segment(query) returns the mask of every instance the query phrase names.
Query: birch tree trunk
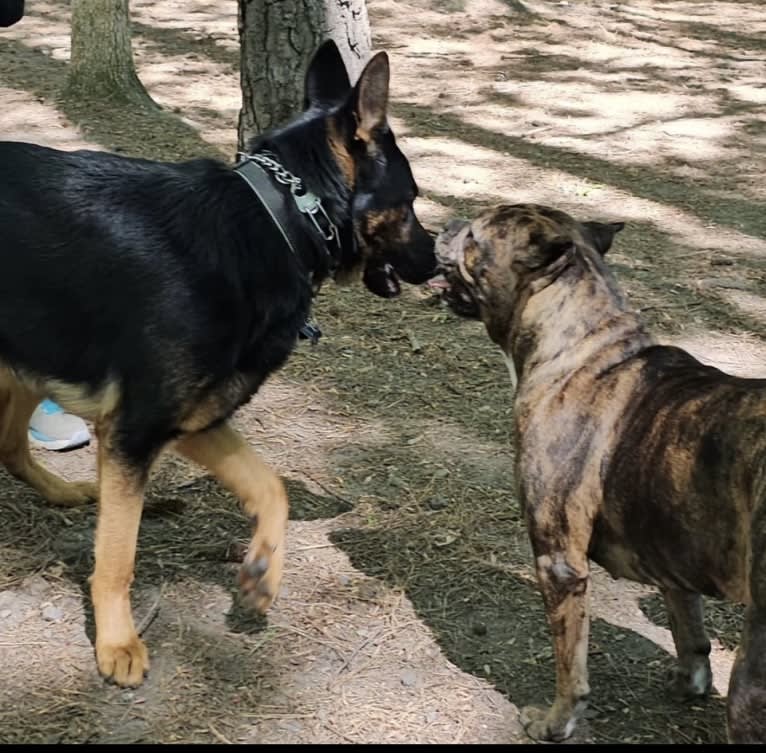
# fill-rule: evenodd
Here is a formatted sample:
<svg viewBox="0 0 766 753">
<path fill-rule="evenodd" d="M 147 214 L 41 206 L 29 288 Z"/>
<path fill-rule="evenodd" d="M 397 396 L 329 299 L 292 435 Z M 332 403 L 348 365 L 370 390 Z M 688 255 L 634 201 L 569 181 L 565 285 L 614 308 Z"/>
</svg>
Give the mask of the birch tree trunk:
<svg viewBox="0 0 766 753">
<path fill-rule="evenodd" d="M 132 53 L 129 11 L 129 0 L 71 0 L 71 55 L 67 86 L 69 94 L 89 98 L 97 98 L 155 106 L 137 76 Z"/>
<path fill-rule="evenodd" d="M 371 48 L 371 35 L 365 0 L 238 0 L 241 70 L 242 108 L 240 112 L 238 133 L 240 150 L 255 135 L 287 121 L 300 111 L 302 106 L 305 69 L 313 53 L 322 42 L 331 38 L 336 42 L 343 56 L 351 81 L 355 81 L 370 56 Z"/>
</svg>

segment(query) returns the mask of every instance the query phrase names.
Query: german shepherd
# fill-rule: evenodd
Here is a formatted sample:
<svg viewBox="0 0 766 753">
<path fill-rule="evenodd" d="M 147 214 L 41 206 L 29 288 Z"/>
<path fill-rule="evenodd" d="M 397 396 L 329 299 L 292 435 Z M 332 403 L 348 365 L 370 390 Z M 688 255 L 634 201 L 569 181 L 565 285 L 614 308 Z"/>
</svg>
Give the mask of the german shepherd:
<svg viewBox="0 0 766 753">
<path fill-rule="evenodd" d="M 239 578 L 244 597 L 261 613 L 276 597 L 281 580 L 288 505 L 282 481 L 229 425 L 228 420 L 286 360 L 309 313 L 314 292 L 324 279 L 361 276 L 372 293 L 390 297 L 399 292 L 399 279 L 420 284 L 435 273 L 433 241 L 413 213 L 417 185 L 387 121 L 389 62 L 383 51 L 371 58 L 353 88 L 336 45 L 328 41 L 316 51 L 305 76 L 305 110 L 291 122 L 251 143 L 247 154 L 266 154 L 319 199 L 337 231 L 337 242 L 325 240 L 279 182 L 273 190 L 285 192 L 292 251 L 261 200 L 232 167 L 206 158 L 173 165 L 91 151 L 63 152 L 24 143 L 0 142 L 0 463 L 55 505 L 75 505 L 98 497 L 99 509 L 91 589 L 96 623 L 96 658 L 101 675 L 122 686 L 139 686 L 149 667 L 148 651 L 136 633 L 129 598 L 145 484 L 152 465 L 169 448 L 206 468 L 240 499 L 254 532 Z M 98 444 L 98 484 L 63 482 L 30 457 L 26 429 L 34 407 L 44 395 L 94 422 Z"/>
<path fill-rule="evenodd" d="M 623 223 L 579 222 L 561 211 L 538 205 L 513 205 L 492 208 L 470 222 L 453 222 L 436 241 L 437 255 L 447 271 L 447 299 L 459 313 L 481 318 L 491 339 L 501 348 L 515 383 L 516 481 L 535 557 L 536 569 L 555 648 L 556 696 L 551 709 L 523 708 L 522 721 L 528 734 L 535 739 L 561 741 L 571 734 L 588 701 L 589 559 L 606 568 L 611 575 L 657 586 L 664 596 L 679 660 L 669 686 L 675 695 L 694 698 L 711 691 L 710 642 L 704 629 L 702 594 L 748 604 L 743 633 L 728 692 L 728 732 L 731 742 L 766 743 L 766 404 L 766 380 L 737 378 L 703 364 L 680 348 L 658 344 L 626 301 L 604 258 Z"/>
</svg>

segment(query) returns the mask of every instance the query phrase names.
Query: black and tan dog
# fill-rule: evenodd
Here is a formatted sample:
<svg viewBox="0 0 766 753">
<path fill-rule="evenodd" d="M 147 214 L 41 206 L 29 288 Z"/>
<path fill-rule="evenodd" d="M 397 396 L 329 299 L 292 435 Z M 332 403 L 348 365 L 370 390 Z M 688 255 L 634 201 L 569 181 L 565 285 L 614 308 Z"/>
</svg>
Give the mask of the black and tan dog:
<svg viewBox="0 0 766 753">
<path fill-rule="evenodd" d="M 152 464 L 168 447 L 207 468 L 240 499 L 254 532 L 241 574 L 241 588 L 259 611 L 266 610 L 279 590 L 288 504 L 281 481 L 226 421 L 288 357 L 309 312 L 313 293 L 327 276 L 347 277 L 356 271 L 372 291 L 387 297 L 399 292 L 399 278 L 418 284 L 434 273 L 433 241 L 413 215 L 416 182 L 387 122 L 389 67 L 385 52 L 373 56 L 353 88 L 337 48 L 329 42 L 317 51 L 306 75 L 306 110 L 289 125 L 255 141 L 249 152 L 273 159 L 273 193 L 285 196 L 281 218 L 292 247 L 252 189 L 231 167 L 209 159 L 167 164 L 87 151 L 67 153 L 21 143 L 0 143 L 0 461 L 14 475 L 32 485 L 53 504 L 72 505 L 99 496 L 99 511 L 91 589 L 95 609 L 97 662 L 102 675 L 125 687 L 140 684 L 149 665 L 147 652 L 134 627 L 129 595 L 145 483 Z M 33 461 L 27 446 L 27 423 L 37 402 L 44 394 L 95 422 L 99 446 L 99 485 L 65 483 Z M 301 179 L 299 199 L 320 200 L 328 216 L 318 228 L 292 197 L 288 182 Z"/>
<path fill-rule="evenodd" d="M 681 695 L 702 696 L 711 688 L 710 645 L 703 626 L 702 594 L 748 603 L 745 626 L 729 688 L 728 713 L 730 740 L 766 743 L 766 463 L 766 380 L 739 379 L 702 364 L 680 348 L 657 345 L 626 302 L 603 258 L 621 224 L 581 223 L 561 212 L 534 204 L 493 208 L 470 223 L 453 221 L 437 240 L 436 251 L 450 284 L 446 296 L 457 312 L 482 318 L 491 339 L 502 349 L 517 387 L 515 397 L 516 477 L 536 563 L 537 574 L 555 646 L 556 698 L 550 710 L 527 708 L 521 714 L 526 731 L 535 739 L 560 741 L 571 734 L 588 696 L 589 559 L 605 567 L 612 575 L 659 586 L 666 602 L 679 661 L 672 684 Z"/>
</svg>

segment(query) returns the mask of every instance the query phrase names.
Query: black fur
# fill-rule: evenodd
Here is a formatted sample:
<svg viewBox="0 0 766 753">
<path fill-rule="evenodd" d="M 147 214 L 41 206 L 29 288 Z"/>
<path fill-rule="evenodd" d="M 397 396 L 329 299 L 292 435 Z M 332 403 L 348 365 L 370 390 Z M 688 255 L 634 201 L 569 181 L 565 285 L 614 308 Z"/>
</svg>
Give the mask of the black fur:
<svg viewBox="0 0 766 753">
<path fill-rule="evenodd" d="M 222 407 L 211 422 L 224 420 L 256 391 L 266 377 L 284 364 L 309 313 L 314 285 L 328 277 L 333 261 L 323 241 L 294 207 L 291 221 L 300 236 L 294 256 L 251 189 L 230 167 L 211 159 L 169 164 L 89 151 L 63 152 L 29 144 L 0 142 L 0 361 L 25 378 L 50 386 L 55 399 L 55 381 L 84 388 L 91 393 L 116 382 L 120 392 L 115 439 L 116 449 L 132 466 L 145 470 L 153 456 L 181 430 L 182 417 L 190 406 L 214 395 Z M 409 167 L 385 122 L 364 141 L 355 133 L 355 93 L 342 78 L 323 79 L 327 71 L 338 70 L 340 55 L 332 43 L 321 47 L 307 74 L 306 111 L 290 124 L 254 142 L 252 149 L 269 149 L 317 195 L 341 230 L 342 250 L 335 252 L 339 272 L 386 266 L 409 282 L 423 282 L 435 269 L 434 245 L 411 211 L 416 189 Z M 370 215 L 387 211 L 397 221 L 380 224 L 374 238 L 364 235 Z M 353 179 L 344 175 L 338 149 L 353 161 Z"/>
<path fill-rule="evenodd" d="M 0 0 L 0 27 L 8 27 L 19 21 L 24 16 L 24 0 Z"/>
</svg>

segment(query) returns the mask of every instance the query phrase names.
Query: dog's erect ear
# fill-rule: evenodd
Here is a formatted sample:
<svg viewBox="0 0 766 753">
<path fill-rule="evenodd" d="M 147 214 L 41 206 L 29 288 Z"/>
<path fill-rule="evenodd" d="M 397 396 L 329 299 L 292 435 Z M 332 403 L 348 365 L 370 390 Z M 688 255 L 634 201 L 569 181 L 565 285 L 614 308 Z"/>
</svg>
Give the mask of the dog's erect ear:
<svg viewBox="0 0 766 753">
<path fill-rule="evenodd" d="M 354 109 L 357 125 L 355 136 L 368 144 L 371 140 L 373 131 L 384 125 L 386 121 L 388 101 L 390 72 L 388 57 L 384 51 L 375 55 L 367 64 L 361 74 L 355 88 Z"/>
<path fill-rule="evenodd" d="M 341 104 L 347 97 L 351 87 L 347 71 L 339 49 L 333 40 L 328 40 L 317 49 L 308 67 L 305 78 L 304 97 L 304 110 L 313 106 L 325 109 Z"/>
<path fill-rule="evenodd" d="M 596 251 L 603 256 L 608 252 L 611 247 L 616 233 L 624 228 L 624 222 L 610 223 L 604 223 L 593 221 L 581 223 L 586 241 L 590 242 Z"/>
</svg>

